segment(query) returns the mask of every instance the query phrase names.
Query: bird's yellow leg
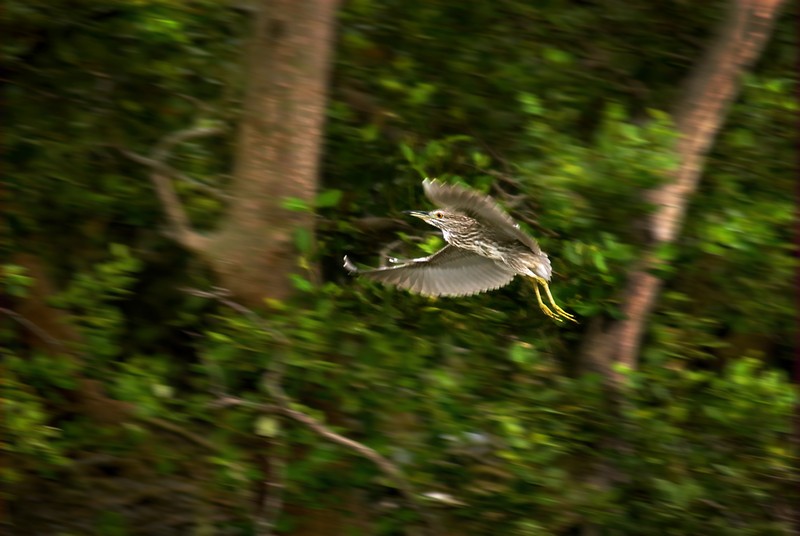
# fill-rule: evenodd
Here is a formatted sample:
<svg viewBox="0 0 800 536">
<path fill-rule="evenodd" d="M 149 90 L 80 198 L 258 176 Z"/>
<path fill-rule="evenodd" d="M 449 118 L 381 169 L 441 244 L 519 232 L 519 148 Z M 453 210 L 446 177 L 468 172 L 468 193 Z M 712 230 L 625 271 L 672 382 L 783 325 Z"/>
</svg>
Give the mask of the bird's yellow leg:
<svg viewBox="0 0 800 536">
<path fill-rule="evenodd" d="M 550 303 L 553 307 L 557 314 L 575 323 L 577 323 L 573 315 L 569 314 L 556 304 L 554 299 L 549 288 L 549 284 L 544 279 L 540 279 L 536 281 L 542 285 L 547 295 L 548 299 Z"/>
<path fill-rule="evenodd" d="M 532 278 L 531 281 L 534 288 L 539 306 L 542 311 L 549 317 L 557 321 L 562 322 L 561 318 L 550 310 L 550 308 L 545 305 L 541 297 L 539 289 L 539 280 Z"/>
</svg>

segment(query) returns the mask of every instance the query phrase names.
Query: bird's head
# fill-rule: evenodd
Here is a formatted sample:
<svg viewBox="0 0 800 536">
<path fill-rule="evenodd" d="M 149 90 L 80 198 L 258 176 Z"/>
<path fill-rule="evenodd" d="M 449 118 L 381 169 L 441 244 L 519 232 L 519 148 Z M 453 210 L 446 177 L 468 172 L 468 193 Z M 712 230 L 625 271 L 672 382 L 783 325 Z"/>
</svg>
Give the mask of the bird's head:
<svg viewBox="0 0 800 536">
<path fill-rule="evenodd" d="M 459 212 L 447 209 L 439 209 L 428 212 L 424 211 L 405 211 L 406 213 L 424 220 L 429 224 L 445 231 L 458 231 L 474 223 L 474 219 Z"/>
</svg>

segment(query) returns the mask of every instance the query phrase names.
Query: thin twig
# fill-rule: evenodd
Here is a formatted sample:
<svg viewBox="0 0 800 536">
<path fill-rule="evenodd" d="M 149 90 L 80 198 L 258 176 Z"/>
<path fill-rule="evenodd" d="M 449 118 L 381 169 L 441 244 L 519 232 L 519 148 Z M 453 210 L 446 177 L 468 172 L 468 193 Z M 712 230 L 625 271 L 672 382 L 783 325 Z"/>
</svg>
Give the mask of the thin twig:
<svg viewBox="0 0 800 536">
<path fill-rule="evenodd" d="M 220 200 L 228 200 L 232 197 L 224 192 L 206 183 L 190 177 L 165 163 L 139 154 L 124 148 L 115 147 L 122 155 L 133 161 L 148 167 L 155 171 L 159 172 L 191 185 L 204 192 Z"/>
<path fill-rule="evenodd" d="M 477 168 L 482 172 L 493 177 L 498 179 L 503 182 L 517 188 L 519 187 L 519 181 L 515 178 L 509 173 L 497 171 L 497 170 Z"/>
<path fill-rule="evenodd" d="M 372 462 L 393 481 L 395 485 L 403 494 L 414 508 L 417 502 L 416 497 L 399 468 L 386 458 L 375 450 L 361 443 L 333 431 L 306 413 L 287 407 L 279 406 L 279 411 L 294 420 L 303 424 L 322 437 L 349 449 Z"/>
<path fill-rule="evenodd" d="M 262 500 L 260 516 L 257 521 L 259 528 L 259 536 L 272 536 L 284 506 L 284 498 L 287 476 L 287 444 L 277 436 L 270 438 L 271 451 L 269 457 L 269 474 L 265 482 L 266 491 Z"/>
<path fill-rule="evenodd" d="M 283 508 L 286 476 L 286 446 L 277 433 L 270 439 L 272 453 L 268 456 L 269 464 L 269 472 L 265 480 L 265 491 L 262 501 L 254 516 L 254 523 L 258 536 L 272 536 Z M 262 330 L 268 333 L 281 343 L 287 343 L 288 339 L 281 333 L 276 331 L 251 309 L 230 299 L 231 293 L 228 289 L 217 287 L 209 291 L 187 288 L 181 289 L 193 296 L 216 300 L 248 318 Z M 271 370 L 265 374 L 265 386 L 268 391 L 283 394 L 280 384 L 283 376 L 283 366 L 278 360 L 271 365 Z M 228 395 L 223 392 L 212 406 L 219 408 L 246 405 L 242 399 Z M 263 412 L 275 415 L 282 413 L 280 406 L 259 404 L 258 409 Z M 213 390 L 219 393 L 223 381 L 219 381 Z"/>
<path fill-rule="evenodd" d="M 521 195 L 512 195 L 507 192 L 498 184 L 494 184 L 493 188 L 498 195 L 503 199 L 510 208 L 515 209 L 521 204 L 526 204 L 528 201 L 527 196 Z M 514 210 L 514 216 L 518 219 L 530 225 L 538 230 L 543 234 L 553 237 L 559 237 L 558 233 L 544 227 L 535 219 L 528 216 L 521 210 Z M 504 174 L 497 172 L 497 176 L 504 175 Z"/>
<path fill-rule="evenodd" d="M 272 536 L 274 530 L 283 508 L 287 466 L 287 446 L 279 431 L 270 437 L 271 453 L 269 457 L 269 473 L 265 481 L 266 492 L 261 505 L 261 511 L 256 522 L 259 527 L 259 536 Z M 263 376 L 264 387 L 282 406 L 286 406 L 290 403 L 281 385 L 285 371 L 284 362 L 280 359 L 274 359 L 270 362 L 268 371 Z M 280 414 L 280 408 L 276 407 L 273 413 Z M 258 324 L 263 324 L 260 316 Z M 248 308 L 241 306 L 251 313 Z M 279 427 L 282 422 L 278 421 Z"/>
<path fill-rule="evenodd" d="M 499 184 L 495 183 L 491 187 L 503 200 L 509 208 L 514 209 L 514 217 L 530 225 L 538 230 L 543 234 L 553 237 L 557 237 L 561 236 L 557 232 L 544 228 L 536 219 L 526 215 L 519 209 L 520 205 L 536 205 L 527 195 L 513 195 L 504 190 Z M 513 177 L 510 173 L 478 167 L 473 165 L 473 168 L 497 179 L 516 188 L 519 188 L 519 181 Z M 494 157 L 499 161 L 508 169 L 508 164 L 503 160 L 498 157 Z"/>
<path fill-rule="evenodd" d="M 225 130 L 220 126 L 215 126 L 211 127 L 192 127 L 172 133 L 164 137 L 155 147 L 151 154 L 151 158 L 161 161 L 166 161 L 174 147 L 190 140 L 219 134 Z"/>
<path fill-rule="evenodd" d="M 78 99 L 70 98 L 66 98 L 61 94 L 50 93 L 34 87 L 28 85 L 22 84 L 14 80 L 4 77 L 0 77 L 0 82 L 12 84 L 23 89 L 25 92 L 29 92 L 37 94 L 48 98 L 55 99 L 61 99 L 70 101 L 79 102 Z"/>
<path fill-rule="evenodd" d="M 266 413 L 273 413 L 277 412 L 302 424 L 320 436 L 334 443 L 344 447 L 369 460 L 388 476 L 398 490 L 408 502 L 409 506 L 419 514 L 422 519 L 428 519 L 425 513 L 420 507 L 418 498 L 400 469 L 388 459 L 375 450 L 359 442 L 335 432 L 313 417 L 301 411 L 280 404 L 278 405 L 262 404 L 245 400 L 237 397 L 228 396 L 223 400 L 226 406 L 239 406 L 248 407 Z"/>
<path fill-rule="evenodd" d="M 68 352 L 68 351 L 63 342 L 51 335 L 45 330 L 32 321 L 20 314 L 7 308 L 0 308 L 0 312 L 8 316 L 33 333 L 47 344 L 64 352 Z"/>
<path fill-rule="evenodd" d="M 264 331 L 274 337 L 277 342 L 287 344 L 291 341 L 284 334 L 276 330 L 270 326 L 258 315 L 255 312 L 243 305 L 230 299 L 232 293 L 227 289 L 220 287 L 215 287 L 208 291 L 186 287 L 181 290 L 191 295 L 203 298 L 216 300 L 237 312 L 249 318 Z"/>
<path fill-rule="evenodd" d="M 137 419 L 140 421 L 162 429 L 171 432 L 188 440 L 213 452 L 217 452 L 221 449 L 216 446 L 205 438 L 186 429 L 175 423 L 154 417 L 142 416 L 137 416 Z"/>
<path fill-rule="evenodd" d="M 194 106 L 204 115 L 208 116 L 212 115 L 216 115 L 216 109 L 211 106 L 207 103 L 202 100 L 187 94 L 183 93 L 174 93 L 174 97 L 175 96 L 184 100 L 188 102 Z"/>
<path fill-rule="evenodd" d="M 294 408 L 294 403 L 284 390 L 281 384 L 284 372 L 282 363 L 276 362 L 270 371 L 265 374 L 264 381 L 265 388 L 276 404 L 265 404 L 253 402 L 227 394 L 222 396 L 214 403 L 214 407 L 244 406 L 269 414 L 280 414 L 302 424 L 323 438 L 331 442 L 342 446 L 367 459 L 377 466 L 393 483 L 406 500 L 410 508 L 414 510 L 427 525 L 432 526 L 432 519 L 426 513 L 412 487 L 398 467 L 388 459 L 375 450 L 357 441 L 335 432 L 314 417 Z M 184 291 L 195 296 L 216 300 L 247 317 L 281 342 L 288 343 L 288 338 L 272 329 L 262 318 L 249 308 L 230 299 L 231 292 L 223 288 L 216 288 L 210 291 L 204 291 L 185 287 Z M 278 506 L 282 506 L 282 498 L 279 504 L 276 498 L 274 503 L 269 506 L 269 517 L 262 521 L 266 530 L 270 530 L 275 518 L 279 513 Z M 409 534 L 415 534 L 415 530 L 410 526 L 406 528 Z"/>
</svg>

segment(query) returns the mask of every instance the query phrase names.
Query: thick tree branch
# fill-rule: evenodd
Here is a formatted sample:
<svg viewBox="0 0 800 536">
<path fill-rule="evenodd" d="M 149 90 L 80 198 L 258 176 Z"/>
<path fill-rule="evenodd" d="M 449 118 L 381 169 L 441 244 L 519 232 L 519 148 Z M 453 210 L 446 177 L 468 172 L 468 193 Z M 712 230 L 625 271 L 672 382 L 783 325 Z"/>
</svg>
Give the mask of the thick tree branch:
<svg viewBox="0 0 800 536">
<path fill-rule="evenodd" d="M 208 239 L 193 230 L 182 203 L 170 180 L 176 173 L 167 163 L 174 148 L 178 145 L 193 139 L 210 136 L 222 131 L 221 127 L 194 127 L 172 133 L 166 136 L 154 147 L 149 158 L 126 150 L 120 151 L 127 157 L 151 168 L 150 178 L 156 191 L 159 200 L 165 212 L 170 228 L 170 233 L 173 239 L 183 246 L 192 251 L 203 253 L 207 248 Z"/>
<path fill-rule="evenodd" d="M 727 18 L 723 23 L 716 38 L 686 83 L 683 99 L 679 102 L 673 114 L 680 135 L 677 150 L 682 159 L 674 180 L 655 191 L 652 200 L 661 207 L 653 216 L 652 230 L 657 241 L 666 242 L 674 240 L 680 230 L 689 198 L 695 190 L 704 168 L 705 158 L 725 120 L 728 109 L 740 90 L 741 79 L 747 68 L 758 58 L 770 35 L 782 0 L 732 0 Z"/>
</svg>

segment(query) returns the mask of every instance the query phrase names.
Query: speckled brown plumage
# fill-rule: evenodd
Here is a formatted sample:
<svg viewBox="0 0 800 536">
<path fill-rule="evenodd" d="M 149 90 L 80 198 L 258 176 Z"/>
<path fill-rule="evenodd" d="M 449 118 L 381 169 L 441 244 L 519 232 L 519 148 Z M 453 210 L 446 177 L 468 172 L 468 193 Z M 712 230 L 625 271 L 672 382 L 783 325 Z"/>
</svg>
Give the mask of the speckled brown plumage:
<svg viewBox="0 0 800 536">
<path fill-rule="evenodd" d="M 540 308 L 549 316 L 559 321 L 566 319 L 574 321 L 573 317 L 558 306 L 552 297 L 548 284 L 552 274 L 550 260 L 534 239 L 521 230 L 518 224 L 490 197 L 461 186 L 444 184 L 436 180 L 427 179 L 422 183 L 426 196 L 440 209 L 429 212 L 408 211 L 413 215 L 442 230 L 447 245 L 432 255 L 381 268 L 359 270 L 346 256 L 344 266 L 352 273 L 357 273 L 374 280 L 427 296 L 467 296 L 503 287 L 512 281 L 517 274 L 529 277 L 533 282 Z M 544 288 L 554 311 L 542 302 L 538 286 Z"/>
</svg>

